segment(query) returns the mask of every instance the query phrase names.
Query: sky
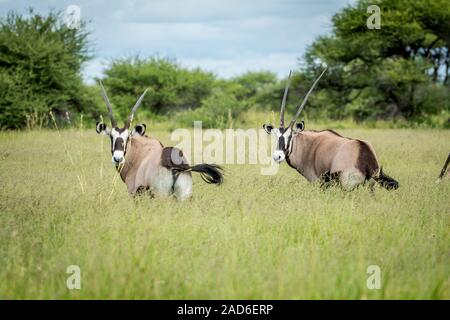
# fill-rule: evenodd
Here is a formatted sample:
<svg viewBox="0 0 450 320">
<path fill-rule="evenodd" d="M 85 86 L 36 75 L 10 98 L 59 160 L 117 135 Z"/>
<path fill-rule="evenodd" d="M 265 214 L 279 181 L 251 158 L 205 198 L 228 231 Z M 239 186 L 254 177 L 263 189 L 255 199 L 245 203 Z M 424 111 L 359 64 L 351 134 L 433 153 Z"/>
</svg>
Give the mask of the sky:
<svg viewBox="0 0 450 320">
<path fill-rule="evenodd" d="M 191 68 L 197 67 L 214 72 L 218 77 L 228 78 L 250 71 L 268 70 L 277 74 L 280 78 L 286 76 L 290 69 L 296 68 L 307 47 L 318 35 L 325 35 L 331 32 L 331 17 L 340 9 L 355 2 L 354 0 L 168 0 L 130 0 L 126 1 L 108 0 L 42 0 L 38 1 L 8 0 L 0 0 L 0 13 L 2 17 L 10 10 L 25 12 L 28 7 L 33 7 L 38 13 L 47 13 L 51 9 L 64 12 L 70 5 L 76 5 L 80 8 L 81 18 L 89 22 L 87 27 L 91 32 L 90 39 L 95 57 L 83 67 L 83 75 L 86 82 L 91 83 L 95 77 L 101 77 L 102 71 L 113 58 L 120 58 L 138 55 L 142 57 L 153 55 L 175 59 L 184 66 Z"/>
</svg>

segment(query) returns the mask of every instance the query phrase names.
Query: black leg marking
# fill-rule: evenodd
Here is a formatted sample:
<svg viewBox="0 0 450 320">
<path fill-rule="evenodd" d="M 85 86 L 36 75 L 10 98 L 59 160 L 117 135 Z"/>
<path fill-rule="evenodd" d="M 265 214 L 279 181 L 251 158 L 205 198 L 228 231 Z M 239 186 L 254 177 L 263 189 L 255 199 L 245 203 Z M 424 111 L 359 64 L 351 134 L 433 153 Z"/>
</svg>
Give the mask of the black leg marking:
<svg viewBox="0 0 450 320">
<path fill-rule="evenodd" d="M 175 185 L 178 178 L 180 174 L 180 172 L 175 170 L 171 170 L 172 175 L 173 179 L 172 190 L 172 194 L 176 193 L 175 192 Z"/>
<path fill-rule="evenodd" d="M 319 179 L 321 188 L 326 189 L 339 183 L 339 180 L 340 172 L 337 172 L 331 173 L 328 171 L 321 175 Z"/>
<path fill-rule="evenodd" d="M 151 190 L 150 187 L 146 186 L 139 186 L 134 194 L 135 197 L 147 195 L 151 197 L 152 199 L 154 196 L 154 195 Z"/>
</svg>

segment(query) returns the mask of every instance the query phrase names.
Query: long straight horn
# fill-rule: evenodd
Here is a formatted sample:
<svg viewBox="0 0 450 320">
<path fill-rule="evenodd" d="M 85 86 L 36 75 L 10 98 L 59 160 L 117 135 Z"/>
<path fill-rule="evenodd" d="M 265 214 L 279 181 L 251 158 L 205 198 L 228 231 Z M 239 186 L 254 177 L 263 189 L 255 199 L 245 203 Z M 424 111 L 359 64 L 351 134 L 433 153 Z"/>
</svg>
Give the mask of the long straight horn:
<svg viewBox="0 0 450 320">
<path fill-rule="evenodd" d="M 137 101 L 133 108 L 132 109 L 130 114 L 126 122 L 125 127 L 126 128 L 128 129 L 133 119 L 134 115 L 134 114 L 138 108 L 141 104 L 144 97 L 145 95 L 148 90 L 147 88 Z"/>
<path fill-rule="evenodd" d="M 289 74 L 288 80 L 287 80 L 286 84 L 282 101 L 281 105 L 280 116 L 280 127 L 283 128 L 284 128 L 284 119 L 285 105 L 286 103 L 291 80 L 292 70 L 291 70 Z"/>
<path fill-rule="evenodd" d="M 292 120 L 289 125 L 289 127 L 292 127 L 300 115 L 307 101 L 309 96 L 315 87 L 318 82 L 327 70 L 327 67 L 326 67 L 315 81 L 307 93 L 298 109 L 298 110 L 296 114 Z"/>
<path fill-rule="evenodd" d="M 109 112 L 109 115 L 111 122 L 112 127 L 116 127 L 117 124 L 115 119 L 113 113 L 112 107 L 109 100 L 105 89 L 103 85 L 101 80 L 99 80 L 100 88 L 101 86 L 102 91 L 101 93 Z"/>
</svg>

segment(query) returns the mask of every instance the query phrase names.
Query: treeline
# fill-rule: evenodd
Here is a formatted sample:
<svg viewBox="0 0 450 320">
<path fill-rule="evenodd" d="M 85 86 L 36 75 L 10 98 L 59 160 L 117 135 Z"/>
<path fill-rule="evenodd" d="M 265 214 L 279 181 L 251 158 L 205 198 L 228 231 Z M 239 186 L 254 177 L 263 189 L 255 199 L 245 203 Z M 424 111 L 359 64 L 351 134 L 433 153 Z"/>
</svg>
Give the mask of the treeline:
<svg viewBox="0 0 450 320">
<path fill-rule="evenodd" d="M 305 78 L 311 80 L 322 67 L 322 63 L 326 63 L 330 68 L 327 76 L 319 85 L 319 92 L 311 100 L 312 110 L 319 110 L 324 117 L 340 118 L 349 116 L 358 121 L 365 121 L 373 119 L 400 119 L 432 125 L 437 118 L 432 115 L 440 117 L 440 124 L 449 127 L 450 93 L 449 67 L 450 63 L 450 7 L 447 0 L 388 0 L 376 1 L 360 0 L 355 6 L 350 6 L 335 14 L 332 19 L 333 31 L 331 35 L 319 37 L 308 49 L 305 55 L 302 71 Z M 379 29 L 369 29 L 366 23 L 372 13 L 367 13 L 367 8 L 373 4 L 379 5 L 381 24 Z"/>
<path fill-rule="evenodd" d="M 293 78 L 287 111 L 292 111 L 319 72 L 327 65 L 328 71 L 310 100 L 304 116 L 316 119 L 352 119 L 359 122 L 387 120 L 408 125 L 420 125 L 438 127 L 450 127 L 450 83 L 449 76 L 450 52 L 450 6 L 443 0 L 385 0 L 376 2 L 381 10 L 381 29 L 369 29 L 366 24 L 368 17 L 367 8 L 372 2 L 363 0 L 335 14 L 332 20 L 333 30 L 330 35 L 320 37 L 309 46 Z M 63 23 L 61 14 L 51 12 L 45 17 L 30 11 L 27 17 L 11 12 L 0 19 L 0 128 L 9 129 L 42 126 L 51 126 L 50 110 L 61 123 L 68 123 L 82 114 L 87 119 L 97 119 L 105 110 L 97 85 L 87 85 L 82 82 L 81 72 L 82 64 L 92 58 L 86 25 L 82 23 L 79 29 L 70 29 Z M 180 125 L 191 126 L 194 120 L 202 120 L 205 127 L 227 127 L 232 123 L 243 121 L 245 112 L 249 110 L 261 111 L 278 110 L 285 82 L 270 72 L 249 72 L 231 79 L 221 79 L 209 72 L 199 69 L 187 69 L 174 60 L 152 56 L 115 59 L 109 63 L 102 78 L 118 115 L 124 118 L 144 88 L 150 88 L 138 116 L 170 121 Z"/>
<path fill-rule="evenodd" d="M 61 15 L 53 12 L 46 16 L 39 15 L 30 10 L 27 17 L 11 12 L 0 19 L 0 128 L 22 128 L 26 126 L 47 125 L 49 117 L 49 111 L 62 111 L 69 110 L 75 113 L 90 113 L 97 107 L 92 104 L 89 91 L 83 84 L 80 72 L 83 63 L 91 59 L 87 38 L 88 34 L 83 24 L 79 30 L 71 30 L 63 23 Z"/>
<path fill-rule="evenodd" d="M 145 58 L 136 57 L 132 58 L 114 60 L 105 71 L 103 82 L 110 92 L 110 99 L 114 101 L 116 110 L 122 118 L 127 116 L 131 107 L 146 87 L 150 89 L 140 109 L 140 114 L 149 117 L 158 117 L 162 119 L 176 120 L 181 125 L 192 126 L 193 121 L 202 120 L 205 127 L 226 127 L 231 119 L 237 119 L 242 112 L 255 107 L 268 109 L 274 105 L 278 105 L 282 94 L 281 84 L 274 73 L 266 72 L 252 72 L 227 80 L 217 78 L 214 74 L 197 69 L 191 69 L 183 68 L 177 61 L 168 59 L 155 57 Z"/>
</svg>

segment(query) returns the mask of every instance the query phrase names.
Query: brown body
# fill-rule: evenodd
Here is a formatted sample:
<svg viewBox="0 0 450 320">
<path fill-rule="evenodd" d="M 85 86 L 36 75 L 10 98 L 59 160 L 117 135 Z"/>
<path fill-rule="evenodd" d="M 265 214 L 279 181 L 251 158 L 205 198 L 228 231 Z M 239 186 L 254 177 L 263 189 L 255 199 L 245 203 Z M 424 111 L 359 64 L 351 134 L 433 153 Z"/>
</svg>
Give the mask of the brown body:
<svg viewBox="0 0 450 320">
<path fill-rule="evenodd" d="M 192 181 L 191 172 L 182 172 L 177 175 L 173 174 L 172 169 L 163 157 L 164 146 L 157 139 L 146 136 L 134 135 L 130 138 L 128 149 L 123 166 L 119 166 L 120 176 L 127 186 L 129 193 L 134 194 L 143 190 L 149 190 L 152 194 L 156 194 L 166 196 L 173 194 L 181 200 L 188 198 L 192 195 Z M 182 155 L 182 163 L 187 164 L 187 160 Z"/>
<path fill-rule="evenodd" d="M 199 172 L 205 182 L 213 184 L 221 184 L 224 179 L 219 166 L 212 164 L 201 164 L 190 166 L 180 150 L 173 147 L 165 147 L 157 139 L 145 136 L 146 124 L 137 124 L 134 129 L 130 131 L 130 126 L 135 112 L 142 102 L 147 90 L 141 96 L 133 107 L 129 116 L 122 128 L 118 127 L 106 91 L 100 81 L 103 97 L 108 109 L 112 127 L 111 129 L 105 124 L 97 121 L 96 128 L 96 133 L 110 137 L 111 145 L 112 162 L 116 167 L 130 194 L 137 194 L 143 191 L 149 191 L 151 195 L 168 196 L 174 194 L 177 199 L 184 200 L 192 197 L 192 177 L 191 172 Z"/>
<path fill-rule="evenodd" d="M 344 137 L 331 130 L 326 130 L 322 131 L 302 131 L 292 138 L 292 144 L 286 159 L 289 165 L 293 167 L 309 181 L 314 182 L 325 177 L 323 175 L 329 175 L 338 177 L 343 186 L 350 189 L 370 178 L 375 177 L 379 174 L 380 168 L 373 148 L 368 142 Z"/>
<path fill-rule="evenodd" d="M 388 189 L 398 189 L 398 182 L 390 177 L 384 174 L 379 164 L 374 150 L 369 142 L 345 137 L 331 130 L 315 131 L 305 131 L 304 121 L 297 121 L 312 91 L 327 69 L 325 68 L 306 94 L 295 115 L 286 128 L 284 120 L 284 114 L 292 72 L 289 75 L 281 104 L 280 119 L 280 127 L 276 128 L 269 124 L 262 125 L 267 133 L 275 136 L 277 143 L 273 156 L 274 161 L 279 163 L 285 160 L 309 181 L 314 182 L 318 180 L 325 182 L 336 180 L 346 189 L 351 190 L 366 181 L 376 182 Z"/>
</svg>

